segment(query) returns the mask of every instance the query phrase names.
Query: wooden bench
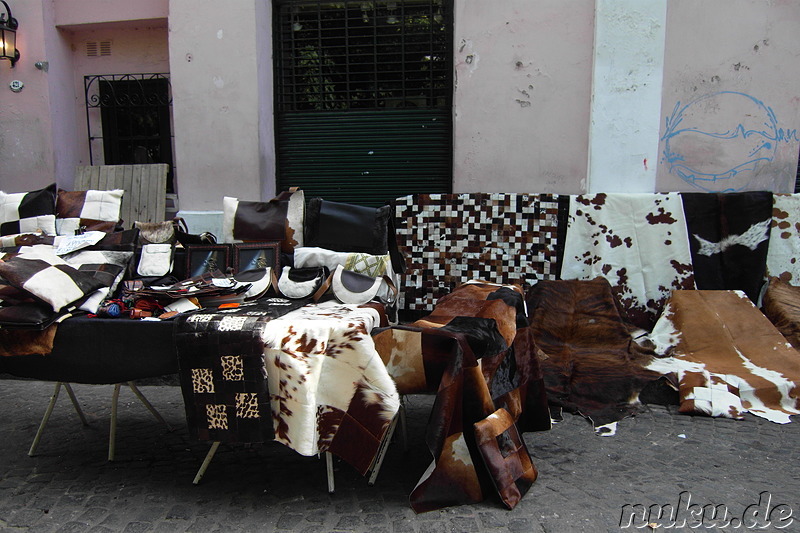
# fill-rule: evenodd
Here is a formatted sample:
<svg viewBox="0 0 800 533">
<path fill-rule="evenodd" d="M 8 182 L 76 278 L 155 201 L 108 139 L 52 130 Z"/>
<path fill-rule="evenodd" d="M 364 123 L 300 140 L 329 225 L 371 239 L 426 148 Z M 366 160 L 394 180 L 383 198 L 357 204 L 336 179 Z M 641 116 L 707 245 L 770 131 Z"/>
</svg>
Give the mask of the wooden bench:
<svg viewBox="0 0 800 533">
<path fill-rule="evenodd" d="M 126 230 L 132 228 L 135 221 L 150 222 L 159 222 L 164 220 L 166 205 L 166 187 L 169 165 L 161 163 L 157 164 L 77 166 L 73 190 L 108 190 L 121 189 L 125 191 L 122 201 L 120 217 Z"/>
</svg>

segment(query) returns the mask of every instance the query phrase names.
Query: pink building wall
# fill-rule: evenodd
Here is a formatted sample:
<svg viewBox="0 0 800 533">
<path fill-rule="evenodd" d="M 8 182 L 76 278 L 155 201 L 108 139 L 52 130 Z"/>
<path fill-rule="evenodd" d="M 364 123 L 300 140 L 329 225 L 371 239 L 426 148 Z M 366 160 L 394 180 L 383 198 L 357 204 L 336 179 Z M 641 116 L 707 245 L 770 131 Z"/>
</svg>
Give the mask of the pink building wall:
<svg viewBox="0 0 800 533">
<path fill-rule="evenodd" d="M 661 133 L 661 159 L 658 166 L 657 185 L 659 190 L 721 191 L 730 190 L 770 190 L 778 192 L 793 192 L 798 164 L 800 117 L 800 2 L 788 0 L 767 2 L 748 0 L 669 0 L 667 15 L 667 26 L 681 31 L 667 31 L 664 73 Z"/>
<path fill-rule="evenodd" d="M 585 188 L 591 94 L 594 0 L 503 0 L 456 0 L 455 19 L 454 177 L 453 187 L 456 192 L 546 192 L 577 193 Z"/>
<path fill-rule="evenodd" d="M 207 0 L 9 0 L 15 17 L 19 19 L 18 45 L 23 57 L 14 69 L 0 61 L 0 190 L 25 191 L 57 181 L 63 188 L 71 187 L 75 165 L 89 163 L 82 76 L 134 72 L 169 72 L 172 80 L 174 153 L 181 209 L 218 210 L 224 194 L 245 199 L 268 198 L 274 193 L 274 129 L 272 121 L 271 2 L 251 0 L 221 4 Z M 613 46 L 622 46 L 595 33 L 597 14 L 614 13 L 624 0 L 455 0 L 454 185 L 455 192 L 483 191 L 576 193 L 589 189 L 589 183 L 611 183 L 624 190 L 630 178 L 613 176 L 613 158 L 602 170 L 604 180 L 593 179 L 588 155 L 591 139 L 603 139 L 603 129 L 593 106 L 602 87 L 593 86 L 592 72 L 599 58 L 615 60 L 621 87 L 652 82 L 637 69 L 626 69 L 624 54 L 613 54 Z M 682 179 L 666 155 L 698 156 L 716 177 L 733 168 L 747 150 L 769 151 L 769 158 L 750 168 L 746 187 L 788 191 L 797 166 L 800 122 L 800 64 L 795 59 L 800 52 L 800 3 L 787 0 L 669 0 L 664 27 L 663 83 L 660 102 L 645 105 L 647 113 L 659 118 L 661 144 L 657 172 L 654 190 L 702 190 Z M 774 138 L 768 150 L 743 143 L 692 143 L 689 136 L 668 136 L 667 120 L 690 103 L 683 115 L 711 128 L 749 124 L 742 115 L 763 113 Z M 642 105 L 635 90 L 603 109 L 605 127 L 632 105 Z M 85 57 L 85 41 L 112 41 L 111 57 Z M 637 132 L 635 128 L 618 142 L 620 161 L 636 160 L 637 154 L 624 151 Z M 13 80 L 24 82 L 24 90 L 14 94 L 7 86 Z M 36 69 L 35 62 L 48 62 L 48 71 Z M 619 16 L 637 17 L 623 9 Z"/>
<path fill-rule="evenodd" d="M 21 191 L 46 185 L 53 182 L 54 157 L 50 89 L 47 74 L 36 69 L 34 63 L 45 56 L 45 43 L 43 26 L 46 13 L 42 2 L 10 2 L 12 14 L 20 23 L 17 35 L 17 46 L 21 53 L 21 57 L 12 70 L 8 61 L 0 61 L 0 190 Z M 25 87 L 17 93 L 11 91 L 8 84 L 14 80 L 22 82 Z"/>
</svg>

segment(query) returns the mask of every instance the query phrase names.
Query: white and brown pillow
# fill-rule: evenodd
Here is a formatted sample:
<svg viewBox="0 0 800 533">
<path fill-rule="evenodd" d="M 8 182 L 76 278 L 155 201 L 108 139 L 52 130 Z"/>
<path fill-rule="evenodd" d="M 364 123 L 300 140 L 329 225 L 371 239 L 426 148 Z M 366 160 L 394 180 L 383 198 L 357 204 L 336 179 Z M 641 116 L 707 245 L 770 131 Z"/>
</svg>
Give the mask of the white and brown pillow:
<svg viewBox="0 0 800 533">
<path fill-rule="evenodd" d="M 134 252 L 122 251 L 81 250 L 63 257 L 67 263 L 76 268 L 82 273 L 88 273 L 104 285 L 78 303 L 78 308 L 95 314 L 101 302 L 115 292 L 118 285 L 124 277 L 133 256 Z"/>
<path fill-rule="evenodd" d="M 55 183 L 47 187 L 36 191 L 16 193 L 7 193 L 0 190 L 0 236 L 17 234 L 42 232 L 48 235 L 56 235 L 55 227 L 56 193 L 57 188 Z"/>
<path fill-rule="evenodd" d="M 102 287 L 104 282 L 94 277 L 91 273 L 81 272 L 60 258 L 52 251 L 44 251 L 40 249 L 33 253 L 6 256 L 0 264 L 0 276 L 16 288 L 26 291 L 37 298 L 49 304 L 54 311 L 58 311 Z M 36 246 L 27 248 L 44 248 Z"/>
<path fill-rule="evenodd" d="M 120 189 L 113 190 L 58 191 L 56 207 L 56 227 L 58 235 L 74 235 L 78 230 L 91 231 L 102 231 L 108 233 L 113 232 L 120 220 L 120 211 L 124 190 Z"/>
</svg>

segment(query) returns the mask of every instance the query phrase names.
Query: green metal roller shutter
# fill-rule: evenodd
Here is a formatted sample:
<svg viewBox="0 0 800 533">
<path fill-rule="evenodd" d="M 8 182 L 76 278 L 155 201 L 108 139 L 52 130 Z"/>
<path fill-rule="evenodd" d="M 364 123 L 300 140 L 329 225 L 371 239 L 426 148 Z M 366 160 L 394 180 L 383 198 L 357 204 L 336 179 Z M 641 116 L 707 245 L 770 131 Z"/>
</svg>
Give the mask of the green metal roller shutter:
<svg viewBox="0 0 800 533">
<path fill-rule="evenodd" d="M 275 109 L 277 187 L 282 190 L 297 185 L 310 197 L 319 196 L 330 200 L 377 206 L 403 195 L 418 193 L 446 193 L 452 190 L 452 54 L 453 0 L 274 0 Z"/>
<path fill-rule="evenodd" d="M 338 111 L 281 113 L 277 118 L 279 188 L 283 190 L 291 186 L 297 186 L 304 190 L 307 197 L 319 196 L 329 200 L 378 206 L 400 196 L 415 193 L 445 193 L 451 191 L 451 119 L 449 110 L 426 109 L 422 110 L 404 109 L 393 111 Z"/>
</svg>

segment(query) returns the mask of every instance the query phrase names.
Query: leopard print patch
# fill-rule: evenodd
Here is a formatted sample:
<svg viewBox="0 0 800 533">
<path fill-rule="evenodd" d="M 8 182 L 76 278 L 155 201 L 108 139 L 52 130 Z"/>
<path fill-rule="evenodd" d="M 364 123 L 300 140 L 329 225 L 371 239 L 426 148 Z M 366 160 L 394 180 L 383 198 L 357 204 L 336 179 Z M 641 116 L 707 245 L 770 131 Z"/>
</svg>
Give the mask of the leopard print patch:
<svg viewBox="0 0 800 533">
<path fill-rule="evenodd" d="M 256 393 L 236 393 L 236 416 L 240 418 L 259 418 L 258 399 Z"/>
<path fill-rule="evenodd" d="M 241 331 L 245 323 L 249 317 L 245 316 L 224 316 L 219 323 L 218 327 L 218 331 Z"/>
<path fill-rule="evenodd" d="M 214 393 L 215 391 L 211 369 L 203 368 L 198 368 L 194 369 L 191 369 L 193 389 L 194 393 Z"/>
<path fill-rule="evenodd" d="M 206 408 L 208 424 L 208 429 L 215 429 L 228 430 L 228 424 L 226 406 L 223 404 L 207 404 Z"/>
<path fill-rule="evenodd" d="M 240 381 L 244 380 L 244 374 L 243 361 L 241 356 L 221 356 L 220 361 L 221 359 L 222 375 L 224 380 L 229 381 Z"/>
</svg>

